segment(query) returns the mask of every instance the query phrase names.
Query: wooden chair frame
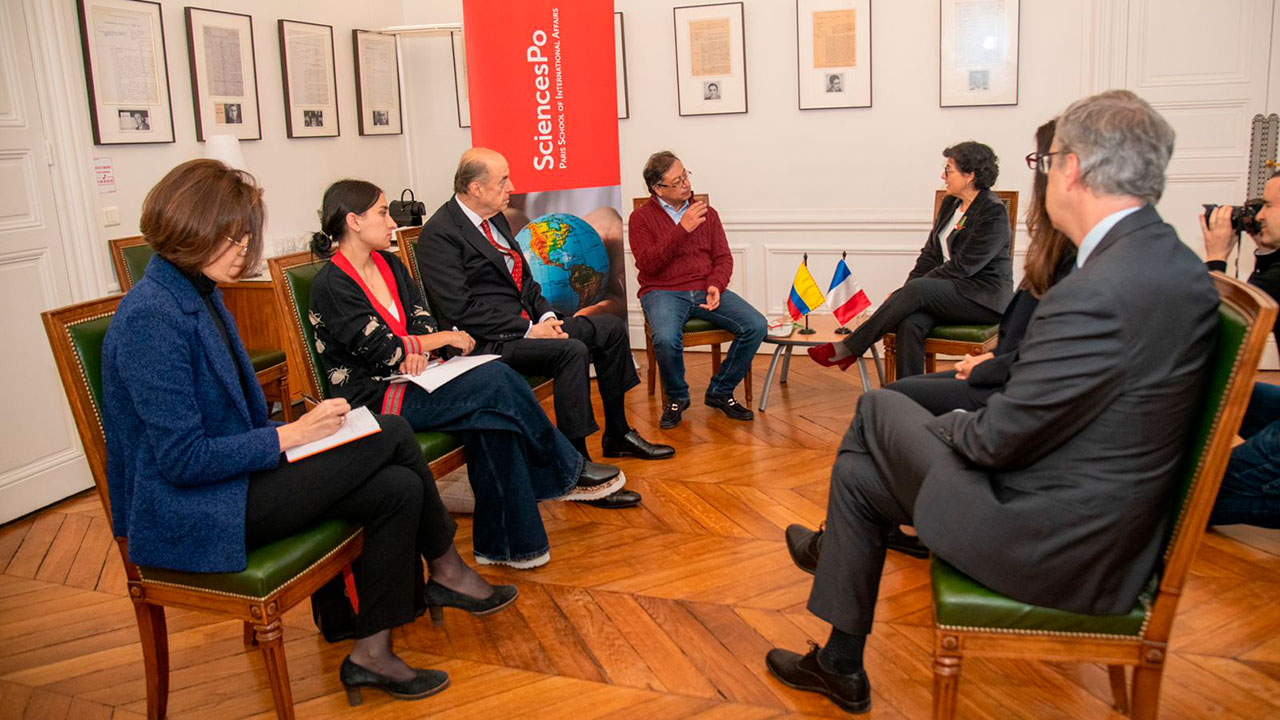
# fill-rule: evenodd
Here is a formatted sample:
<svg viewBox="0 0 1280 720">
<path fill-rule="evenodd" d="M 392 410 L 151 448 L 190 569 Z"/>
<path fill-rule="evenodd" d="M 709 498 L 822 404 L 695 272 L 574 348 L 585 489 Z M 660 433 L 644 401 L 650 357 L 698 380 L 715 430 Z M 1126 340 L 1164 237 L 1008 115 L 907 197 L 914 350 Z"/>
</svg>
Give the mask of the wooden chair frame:
<svg viewBox="0 0 1280 720">
<path fill-rule="evenodd" d="M 256 373 L 256 377 L 268 402 L 280 402 L 285 423 L 294 420 L 287 362 L 286 361 L 267 367 Z M 148 244 L 141 235 L 112 239 L 108 241 L 112 263 L 123 294 L 127 293 L 140 278 L 134 278 L 124 257 L 124 251 L 130 248 Z"/>
<path fill-rule="evenodd" d="M 936 356 L 940 354 L 947 355 L 976 355 L 993 351 L 998 342 L 998 335 L 994 335 L 983 343 L 977 343 L 935 338 L 925 338 L 925 373 L 936 372 Z M 1016 244 L 1019 195 L 1018 191 L 992 191 L 1005 204 L 1011 228 L 1010 255 L 1012 260 Z M 888 333 L 882 339 L 884 349 L 885 383 L 896 381 L 896 334 Z M 933 217 L 936 218 L 946 194 L 945 190 L 937 190 L 935 196 L 935 204 Z"/>
<path fill-rule="evenodd" d="M 1153 720 L 1157 714 L 1160 686 L 1174 618 L 1192 560 L 1198 550 L 1252 390 L 1254 374 L 1276 315 L 1276 302 L 1253 287 L 1216 272 L 1212 276 L 1223 303 L 1251 321 L 1235 360 L 1223 401 L 1215 413 L 1210 438 L 1198 461 L 1191 487 L 1179 511 L 1174 530 L 1162 558 L 1163 572 L 1140 636 L 1115 636 L 1083 633 L 1043 632 L 942 626 L 935 624 L 933 718 L 943 720 L 954 718 L 962 660 L 975 657 L 996 657 L 1035 660 L 1103 663 L 1108 666 L 1115 707 L 1122 713 L 1129 710 L 1124 666 L 1133 666 L 1132 717 L 1136 720 Z"/>
<path fill-rule="evenodd" d="M 683 334 L 683 346 L 686 350 L 691 347 L 710 346 L 712 358 L 712 374 L 719 372 L 722 360 L 722 344 L 731 343 L 735 340 L 734 332 L 718 329 L 703 332 L 687 332 Z M 644 324 L 645 346 L 647 365 L 647 389 L 650 396 L 654 396 L 657 383 L 657 366 L 650 327 L 646 317 Z M 750 368 L 744 379 L 745 403 L 748 407 L 753 404 L 752 372 Z M 637 210 L 650 200 L 649 196 L 633 198 L 633 211 Z M 709 203 L 709 195 L 702 193 L 694 193 L 693 200 Z"/>
<path fill-rule="evenodd" d="M 317 398 L 325 398 L 318 375 L 322 370 L 313 364 L 311 351 L 306 345 L 305 335 L 300 320 L 309 313 L 309 308 L 295 308 L 295 297 L 288 287 L 285 274 L 289 269 L 324 261 L 317 259 L 309 250 L 269 259 L 268 262 L 280 310 L 289 326 L 289 342 L 291 350 L 301 361 L 307 372 L 301 380 L 304 391 Z M 465 464 L 464 448 L 461 446 L 428 463 L 434 477 L 440 478 Z"/>
<path fill-rule="evenodd" d="M 357 532 L 320 560 L 265 597 L 252 597 L 165 582 L 149 582 L 138 567 L 129 560 L 127 538 L 115 537 L 126 574 L 128 591 L 135 610 L 143 654 L 147 697 L 147 717 L 153 720 L 166 716 L 169 678 L 169 661 L 165 607 L 177 607 L 226 615 L 243 621 L 246 645 L 256 644 L 262 652 L 278 719 L 290 720 L 295 716 L 284 648 L 282 617 L 286 611 L 307 598 L 358 557 L 363 546 L 363 532 Z M 106 471 L 106 447 L 101 415 L 90 391 L 88 377 L 67 329 L 77 324 L 113 315 L 122 297 L 116 296 L 44 312 L 42 318 L 102 506 L 109 522 L 112 518 Z"/>
</svg>

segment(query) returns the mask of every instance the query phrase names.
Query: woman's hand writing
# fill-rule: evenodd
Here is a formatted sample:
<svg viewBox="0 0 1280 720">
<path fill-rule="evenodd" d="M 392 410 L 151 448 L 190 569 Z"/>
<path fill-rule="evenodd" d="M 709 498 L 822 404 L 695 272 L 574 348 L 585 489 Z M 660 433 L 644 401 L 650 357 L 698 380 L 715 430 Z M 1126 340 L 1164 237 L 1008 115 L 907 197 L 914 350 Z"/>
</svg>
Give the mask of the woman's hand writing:
<svg viewBox="0 0 1280 720">
<path fill-rule="evenodd" d="M 281 451 L 323 438 L 333 433 L 341 426 L 351 409 L 348 402 L 341 398 L 333 398 L 319 403 L 298 420 L 277 428 L 278 440 Z"/>
</svg>

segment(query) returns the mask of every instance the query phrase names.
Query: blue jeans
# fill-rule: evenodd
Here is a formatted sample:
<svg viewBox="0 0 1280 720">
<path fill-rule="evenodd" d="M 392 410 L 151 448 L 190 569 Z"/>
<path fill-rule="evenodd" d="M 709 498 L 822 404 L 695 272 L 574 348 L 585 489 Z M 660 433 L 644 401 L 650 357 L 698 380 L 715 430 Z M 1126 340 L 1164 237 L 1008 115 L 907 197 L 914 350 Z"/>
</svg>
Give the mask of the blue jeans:
<svg viewBox="0 0 1280 720">
<path fill-rule="evenodd" d="M 562 496 L 575 486 L 585 460 L 550 422 L 523 377 L 502 362 L 494 361 L 477 367 L 430 393 L 414 385 L 407 388 L 401 413 L 414 429 L 459 433 L 465 442 L 469 480 L 476 500 L 473 530 L 474 553 L 492 560 L 526 560 L 549 551 L 549 543 L 536 502 Z"/>
<path fill-rule="evenodd" d="M 1245 442 L 1233 449 L 1218 496 L 1209 520 L 1209 525 L 1247 524 L 1269 528 L 1280 528 L 1280 387 L 1256 382 L 1239 432 Z"/>
<path fill-rule="evenodd" d="M 733 332 L 735 336 L 719 372 L 712 377 L 706 392 L 707 396 L 729 396 L 750 370 L 752 360 L 767 331 L 766 319 L 753 306 L 731 291 L 722 289 L 719 307 L 710 312 L 698 306 L 706 301 L 706 291 L 674 291 L 652 290 L 641 297 L 641 304 L 651 332 L 655 355 L 664 393 L 669 401 L 688 401 L 689 389 L 684 377 L 685 373 L 683 353 L 683 327 L 690 317 L 705 320 L 720 328 Z"/>
</svg>

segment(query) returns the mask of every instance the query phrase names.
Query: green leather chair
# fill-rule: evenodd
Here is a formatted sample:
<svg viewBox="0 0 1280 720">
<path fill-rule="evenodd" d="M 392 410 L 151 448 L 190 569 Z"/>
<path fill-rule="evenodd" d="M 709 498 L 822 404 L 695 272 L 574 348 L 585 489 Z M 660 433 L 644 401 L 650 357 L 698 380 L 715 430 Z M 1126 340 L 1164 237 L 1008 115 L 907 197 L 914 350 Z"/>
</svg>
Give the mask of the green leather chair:
<svg viewBox="0 0 1280 720">
<path fill-rule="evenodd" d="M 1026 604 L 991 591 L 935 556 L 931 569 L 935 621 L 934 674 L 934 718 L 948 719 L 954 716 L 962 657 L 998 657 L 1108 664 L 1115 706 L 1122 712 L 1129 710 L 1124 666 L 1133 665 L 1133 718 L 1156 718 L 1161 678 L 1174 617 L 1191 562 L 1199 546 L 1251 392 L 1256 369 L 1276 315 L 1276 303 L 1256 289 L 1216 272 L 1212 276 L 1221 296 L 1217 344 L 1210 361 L 1210 378 L 1203 406 L 1189 443 L 1171 528 L 1160 565 L 1128 614 L 1106 616 L 1079 614 Z"/>
<path fill-rule="evenodd" d="M 940 354 L 961 356 L 982 354 L 993 350 L 997 344 L 999 324 L 987 325 L 938 325 L 931 329 L 925 340 L 925 373 L 936 372 L 936 356 Z M 1013 258 L 1016 236 L 1016 221 L 1020 194 L 1016 191 L 993 191 L 1005 205 L 1011 228 L 1010 258 Z M 891 333 L 884 336 L 885 383 L 896 381 L 896 335 Z M 934 217 L 936 217 L 946 193 L 939 189 L 935 195 Z"/>
<path fill-rule="evenodd" d="M 268 263 L 281 312 L 289 326 L 290 344 L 308 372 L 303 380 L 304 390 L 319 398 L 327 398 L 331 396 L 327 379 L 319 355 L 315 351 L 314 331 L 308 319 L 311 284 L 316 274 L 326 261 L 317 259 L 308 251 L 269 259 Z M 453 435 L 441 432 L 417 432 L 419 445 L 435 476 L 441 477 L 462 465 L 465 461 L 461 439 Z"/>
<path fill-rule="evenodd" d="M 246 348 L 256 375 L 269 402 L 280 402 L 286 423 L 293 420 L 287 369 L 286 355 L 283 350 L 271 348 Z M 127 292 L 143 277 L 147 265 L 155 253 L 140 235 L 109 240 L 110 254 L 122 292 Z"/>
<path fill-rule="evenodd" d="M 138 566 L 129 561 L 127 538 L 116 537 L 136 614 L 145 665 L 148 719 L 166 716 L 169 666 L 164 606 L 185 608 L 231 616 L 245 623 L 245 642 L 258 645 L 263 654 L 278 719 L 295 717 L 284 650 L 282 616 L 288 609 L 306 599 L 358 557 L 362 549 L 362 530 L 358 525 L 333 519 L 249 552 L 245 571 L 234 573 L 190 573 Z M 112 516 L 106 476 L 106 454 L 101 413 L 101 353 L 103 340 L 121 298 L 117 296 L 43 312 L 44 323 L 99 497 L 108 518 Z"/>
</svg>

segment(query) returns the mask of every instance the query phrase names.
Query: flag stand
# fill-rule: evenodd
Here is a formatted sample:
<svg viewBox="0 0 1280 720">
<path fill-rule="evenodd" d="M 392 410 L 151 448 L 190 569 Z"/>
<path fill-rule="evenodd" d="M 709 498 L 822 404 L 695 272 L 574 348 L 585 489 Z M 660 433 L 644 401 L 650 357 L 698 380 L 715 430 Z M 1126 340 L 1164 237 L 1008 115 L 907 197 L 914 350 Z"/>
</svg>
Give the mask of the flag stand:
<svg viewBox="0 0 1280 720">
<path fill-rule="evenodd" d="M 807 335 L 816 334 L 815 330 L 809 327 L 809 311 L 804 314 L 805 320 L 805 327 L 799 330 L 798 333 L 802 335 Z M 807 267 L 807 253 L 804 253 L 802 261 L 803 265 Z"/>
</svg>

